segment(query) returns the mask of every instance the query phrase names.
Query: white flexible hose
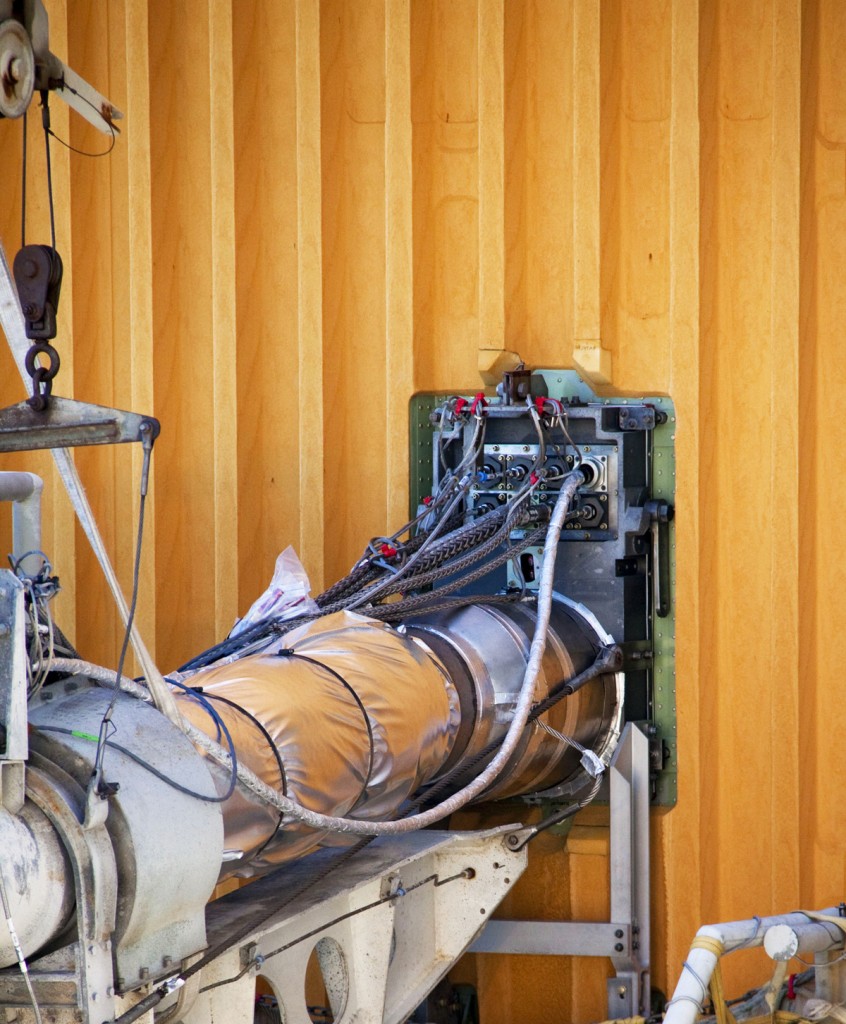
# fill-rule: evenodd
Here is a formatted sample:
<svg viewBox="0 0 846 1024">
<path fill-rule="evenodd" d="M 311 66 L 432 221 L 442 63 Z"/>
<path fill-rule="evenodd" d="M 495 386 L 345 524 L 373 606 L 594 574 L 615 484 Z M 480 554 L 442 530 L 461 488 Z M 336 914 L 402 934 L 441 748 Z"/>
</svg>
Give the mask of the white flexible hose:
<svg viewBox="0 0 846 1024">
<path fill-rule="evenodd" d="M 565 479 L 551 517 L 546 539 L 539 584 L 536 626 L 514 715 L 499 751 L 482 773 L 467 786 L 438 805 L 425 812 L 395 821 L 373 822 L 327 815 L 309 810 L 273 790 L 239 762 L 237 768 L 238 779 L 250 792 L 282 813 L 314 829 L 368 836 L 405 834 L 431 825 L 463 807 L 491 785 L 513 754 L 525 727 L 535 697 L 535 687 L 545 648 L 552 603 L 555 564 L 561 531 L 575 492 L 584 481 L 584 475 L 577 469 Z M 231 771 L 231 760 L 227 751 L 183 718 L 183 727 L 189 738 L 213 760 Z"/>
<path fill-rule="evenodd" d="M 94 679 L 103 686 L 114 688 L 116 683 L 116 671 L 80 659 L 62 658 L 54 657 L 51 663 L 51 672 L 64 672 L 74 675 L 83 675 Z M 119 685 L 121 690 L 136 698 L 149 703 L 153 702 L 152 694 L 146 687 L 125 676 L 120 676 Z"/>
</svg>

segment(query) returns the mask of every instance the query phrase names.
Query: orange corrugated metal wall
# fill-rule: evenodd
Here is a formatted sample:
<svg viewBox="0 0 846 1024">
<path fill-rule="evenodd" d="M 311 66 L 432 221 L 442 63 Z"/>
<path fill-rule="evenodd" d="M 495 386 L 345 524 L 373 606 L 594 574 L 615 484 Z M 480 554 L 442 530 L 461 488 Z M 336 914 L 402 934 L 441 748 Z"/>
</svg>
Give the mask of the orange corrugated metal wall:
<svg viewBox="0 0 846 1024">
<path fill-rule="evenodd" d="M 581 366 L 631 393 L 671 393 L 678 407 L 677 503 L 679 804 L 654 820 L 655 980 L 670 987 L 697 923 L 838 901 L 844 894 L 844 771 L 838 750 L 842 723 L 846 544 L 838 511 L 846 499 L 840 435 L 846 376 L 841 335 L 846 313 L 846 5 L 836 0 L 493 0 L 48 0 L 53 49 L 127 113 L 124 132 L 109 159 L 87 160 L 54 146 L 58 244 L 67 266 L 61 312 L 62 394 L 156 413 L 164 425 L 156 450 L 140 616 L 163 670 L 221 636 L 267 582 L 278 550 L 293 543 L 318 586 L 344 572 L 369 537 L 402 520 L 407 500 L 407 400 L 415 389 L 476 389 L 479 368 L 507 348 L 537 366 Z M 460 969 L 479 984 L 484 1023 L 602 1019 L 605 963 L 480 957 Z M 20 456 L 3 463 L 40 468 L 48 477 L 45 542 L 64 581 L 60 620 L 87 656 L 112 664 L 120 630 L 94 563 L 45 460 Z M 605 836 L 600 818 L 587 816 L 566 841 L 546 837 L 508 910 L 515 914 L 604 914 Z M 131 570 L 138 454 L 125 449 L 80 452 L 78 462 L 124 581 Z M 19 239 L 21 123 L 0 123 L 0 238 L 11 253 Z M 43 160 L 32 117 L 29 240 L 47 240 Z M 53 102 L 56 133 L 82 149 L 104 141 Z M 730 971 L 730 986 L 744 985 L 767 969 L 753 956 Z M 16 402 L 22 394 L 3 354 L 2 399 Z"/>
</svg>

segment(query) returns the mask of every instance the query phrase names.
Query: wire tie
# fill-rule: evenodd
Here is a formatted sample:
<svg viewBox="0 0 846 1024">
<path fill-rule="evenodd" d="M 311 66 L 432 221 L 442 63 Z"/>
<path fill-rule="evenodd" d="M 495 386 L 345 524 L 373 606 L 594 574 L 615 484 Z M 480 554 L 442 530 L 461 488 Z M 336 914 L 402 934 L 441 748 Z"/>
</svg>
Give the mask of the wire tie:
<svg viewBox="0 0 846 1024">
<path fill-rule="evenodd" d="M 708 993 L 708 988 L 695 970 L 694 970 L 687 960 L 683 962 L 683 967 L 688 970 L 701 986 L 703 993 L 703 998 L 707 997 Z"/>
<path fill-rule="evenodd" d="M 666 1004 L 666 1008 L 668 1008 L 676 1003 L 683 1001 L 687 1001 L 693 1003 L 697 1008 L 701 1015 L 703 1008 L 702 1003 L 691 996 L 685 995 L 681 995 L 676 997 L 675 997 Z"/>
</svg>

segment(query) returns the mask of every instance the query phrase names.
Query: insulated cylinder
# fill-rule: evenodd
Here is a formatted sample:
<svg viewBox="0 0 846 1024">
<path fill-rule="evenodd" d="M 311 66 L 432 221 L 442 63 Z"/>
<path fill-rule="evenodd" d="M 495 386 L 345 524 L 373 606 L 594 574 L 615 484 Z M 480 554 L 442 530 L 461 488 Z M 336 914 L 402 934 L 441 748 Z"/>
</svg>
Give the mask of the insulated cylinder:
<svg viewBox="0 0 846 1024">
<path fill-rule="evenodd" d="M 473 605 L 421 618 L 397 628 L 345 611 L 292 631 L 264 653 L 198 672 L 190 680 L 226 725 L 238 757 L 266 783 L 315 812 L 368 820 L 391 819 L 420 787 L 470 760 L 475 775 L 496 753 L 483 751 L 508 730 L 522 685 L 537 617 L 531 605 Z M 612 673 L 597 677 L 528 726 L 509 763 L 482 798 L 505 798 L 558 786 L 565 795 L 590 783 L 582 764 L 583 749 L 591 750 L 606 764 L 619 736 L 622 710 L 622 677 Z M 307 852 L 318 845 L 348 842 L 350 837 L 316 833 L 297 822 L 283 821 L 276 812 L 240 788 L 224 805 L 225 843 L 233 859 L 224 866 L 224 874 L 252 875 Z M 585 609 L 559 599 L 554 602 L 543 661 L 535 688 L 535 701 L 543 700 L 556 687 L 589 667 L 608 638 Z M 180 710 L 211 737 L 219 738 L 216 720 L 194 696 L 180 695 Z"/>
</svg>

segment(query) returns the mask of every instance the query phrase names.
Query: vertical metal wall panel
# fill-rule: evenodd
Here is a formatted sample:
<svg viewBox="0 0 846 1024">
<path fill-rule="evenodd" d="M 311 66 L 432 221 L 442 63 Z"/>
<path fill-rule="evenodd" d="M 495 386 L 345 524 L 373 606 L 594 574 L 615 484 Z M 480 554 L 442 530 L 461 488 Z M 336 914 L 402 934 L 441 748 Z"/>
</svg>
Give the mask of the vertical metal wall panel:
<svg viewBox="0 0 846 1024">
<path fill-rule="evenodd" d="M 827 896 L 844 883 L 838 824 L 846 812 L 842 763 L 825 759 L 823 737 L 842 728 L 846 719 L 841 668 L 846 650 L 841 624 L 846 606 L 846 583 L 839 543 L 833 551 L 825 535 L 846 495 L 846 483 L 837 454 L 830 448 L 831 428 L 838 421 L 846 378 L 842 325 L 846 307 L 846 93 L 842 89 L 843 69 L 837 56 L 846 36 L 846 11 L 834 0 L 806 3 L 803 14 L 802 228 L 800 350 L 800 493 L 803 497 L 803 527 L 800 533 L 800 666 L 803 694 L 799 738 L 803 769 L 800 807 L 801 853 L 800 898 Z"/>
<path fill-rule="evenodd" d="M 674 5 L 667 0 L 648 0 L 635 6 L 619 0 L 601 4 L 601 221 L 603 246 L 601 254 L 602 343 L 612 353 L 615 377 L 634 390 L 667 389 L 670 300 L 669 199 L 670 177 L 671 69 Z"/>
<path fill-rule="evenodd" d="M 574 197 L 573 192 L 573 7 L 553 0 L 540 0 L 530 3 L 506 4 L 504 34 L 505 66 L 505 225 L 505 347 L 517 352 L 531 365 L 559 365 L 571 355 L 573 332 Z"/>
<path fill-rule="evenodd" d="M 117 341 L 121 311 L 126 309 L 127 276 L 115 273 L 113 245 L 120 241 L 120 215 L 113 205 L 122 190 L 112 188 L 112 177 L 119 175 L 126 158 L 125 151 L 115 159 L 75 159 L 70 209 L 72 229 L 80 243 L 73 246 L 74 347 L 73 389 L 95 403 L 130 408 L 128 350 Z M 102 526 L 104 539 L 119 569 L 126 569 L 126 543 L 132 540 L 117 525 L 131 518 L 131 481 L 129 452 L 111 448 L 80 450 L 75 460 L 89 491 L 92 508 Z M 78 619 L 75 639 L 96 659 L 109 658 L 118 640 L 119 621 L 113 600 L 84 535 L 79 530 L 77 573 L 84 582 L 86 614 Z M 101 82 L 104 93 L 111 82 L 111 52 L 112 26 L 106 23 L 102 40 L 89 31 L 88 26 L 95 18 L 93 3 L 81 5 L 80 17 L 68 19 L 68 45 L 90 71 L 90 80 Z M 82 151 L 103 152 L 111 142 L 78 117 L 71 118 L 69 142 Z M 61 331 L 57 342 L 63 360 L 56 391 L 63 394 L 70 374 Z M 68 289 L 63 286 L 59 321 L 63 323 Z M 60 101 L 52 100 L 51 117 L 57 115 Z M 57 247 L 67 263 L 62 240 L 57 235 Z"/>
<path fill-rule="evenodd" d="M 474 388 L 478 382 L 476 350 L 479 336 L 479 47 L 479 6 L 475 0 L 411 0 L 411 106 L 413 153 L 414 333 L 415 385 L 419 388 Z"/>
<path fill-rule="evenodd" d="M 237 345 L 236 351 L 238 506 L 250 514 L 238 516 L 239 610 L 243 613 L 270 578 L 281 534 L 297 542 L 300 516 L 299 445 L 298 248 L 297 98 L 295 3 L 269 0 L 240 6 L 233 23 L 233 59 L 237 101 L 234 107 L 235 175 L 234 202 L 237 259 L 235 269 Z"/>
<path fill-rule="evenodd" d="M 670 388 L 676 412 L 677 473 L 676 500 L 681 513 L 676 521 L 676 616 L 678 765 L 679 799 L 673 813 L 653 818 L 652 931 L 657 984 L 673 986 L 673 975 L 689 940 L 692 923 L 703 919 L 702 878 L 711 868 L 698 837 L 709 825 L 701 814 L 703 787 L 710 786 L 710 724 L 702 713 L 702 691 L 710 682 L 707 660 L 711 652 L 703 645 L 701 634 L 702 599 L 700 594 L 701 566 L 709 567 L 701 546 L 701 511 L 711 498 L 700 496 L 700 485 L 708 486 L 708 470 L 701 463 L 701 434 L 712 425 L 700 422 L 701 371 L 699 234 L 702 209 L 700 120 L 699 5 L 672 5 L 670 167 L 669 207 L 665 213 L 669 223 L 670 314 L 668 323 L 671 373 Z"/>
<path fill-rule="evenodd" d="M 759 913 L 755 908 L 797 904 L 799 871 L 797 830 L 799 769 L 796 722 L 798 715 L 797 554 L 799 501 L 783 502 L 782 494 L 797 495 L 799 446 L 789 445 L 775 410 L 786 409 L 795 424 L 797 415 L 799 184 L 799 8 L 788 0 L 772 3 L 760 1 L 739 6 L 703 5 L 701 21 L 701 182 L 703 206 L 700 241 L 701 283 L 702 381 L 700 415 L 703 421 L 700 497 L 703 560 L 709 567 L 700 586 L 702 641 L 709 656 L 702 701 L 703 720 L 710 742 L 707 785 L 702 788 L 703 917 L 720 920 Z M 750 544 L 743 543 L 727 511 L 746 507 Z M 740 438 L 753 455 L 738 474 L 732 453 Z M 738 839 L 751 833 L 757 840 L 751 872 L 752 845 Z M 741 968 L 732 968 L 729 984 L 741 982 Z"/>
<path fill-rule="evenodd" d="M 157 588 L 156 603 L 157 654 L 164 665 L 178 659 L 187 648 L 201 644 L 215 620 L 216 579 L 214 559 L 216 533 L 221 527 L 215 516 L 215 468 L 216 420 L 214 400 L 213 250 L 212 245 L 211 88 L 214 76 L 210 58 L 209 5 L 203 0 L 181 0 L 148 4 L 150 51 L 150 134 L 153 265 L 153 351 L 156 412 L 168 409 L 168 427 L 156 445 L 155 507 L 157 520 L 164 528 L 157 534 L 156 580 L 169 582 Z"/>
<path fill-rule="evenodd" d="M 324 526 L 327 578 L 335 579 L 347 572 L 385 516 L 385 454 L 382 445 L 374 440 L 382 434 L 378 421 L 385 415 L 386 373 L 386 127 L 386 21 L 384 0 L 332 0 L 321 4 L 321 106 L 324 353 L 323 423 L 328 442 L 323 453 L 324 475 L 332 496 Z"/>
<path fill-rule="evenodd" d="M 345 570 L 368 538 L 399 522 L 407 503 L 407 398 L 414 389 L 478 389 L 479 349 L 515 349 L 532 364 L 607 366 L 615 389 L 670 392 L 677 408 L 677 582 L 679 805 L 653 819 L 655 982 L 671 986 L 696 924 L 842 899 L 843 769 L 824 746 L 846 721 L 842 691 L 843 541 L 836 530 L 846 491 L 835 443 L 846 370 L 841 333 L 846 314 L 846 107 L 843 60 L 846 8 L 836 0 L 643 0 L 258 0 L 247 5 L 215 0 L 48 0 L 53 48 L 128 114 L 112 157 L 94 162 L 53 146 L 58 244 L 67 265 L 60 315 L 60 393 L 154 412 L 161 420 L 143 566 L 140 623 L 164 671 L 218 637 L 265 587 L 278 551 L 293 543 L 318 587 Z M 458 974 L 479 983 L 484 1021 L 602 1019 L 606 964 L 479 956 L 463 961 Z M 29 467 L 46 476 L 44 543 L 64 581 L 57 617 L 86 655 L 113 664 L 121 628 L 46 456 L 3 456 L 3 468 Z M 606 830 L 601 811 L 584 814 L 568 838 L 540 839 L 506 909 L 513 916 L 605 915 Z M 126 590 L 130 586 L 140 453 L 125 449 L 80 452 L 78 462 Z M 21 123 L 0 122 L 0 231 L 8 254 L 19 245 Z M 48 240 L 43 145 L 36 109 L 30 119 L 29 240 Z M 53 129 L 80 149 L 104 142 L 53 101 Z M 0 355 L 0 399 L 8 405 L 24 396 L 7 355 Z M 752 958 L 730 967 L 729 986 L 739 990 L 766 970 Z"/>
</svg>

